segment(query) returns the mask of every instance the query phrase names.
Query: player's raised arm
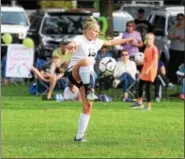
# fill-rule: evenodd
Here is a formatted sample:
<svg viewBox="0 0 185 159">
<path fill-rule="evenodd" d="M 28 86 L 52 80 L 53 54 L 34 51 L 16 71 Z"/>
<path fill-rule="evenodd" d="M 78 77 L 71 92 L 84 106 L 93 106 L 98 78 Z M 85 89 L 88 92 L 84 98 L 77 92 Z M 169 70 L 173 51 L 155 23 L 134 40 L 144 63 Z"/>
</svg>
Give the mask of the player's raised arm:
<svg viewBox="0 0 185 159">
<path fill-rule="evenodd" d="M 129 43 L 132 39 L 133 40 L 132 38 L 128 38 L 126 39 L 115 39 L 104 41 L 104 45 L 107 46 L 121 45 L 125 43 Z"/>
</svg>

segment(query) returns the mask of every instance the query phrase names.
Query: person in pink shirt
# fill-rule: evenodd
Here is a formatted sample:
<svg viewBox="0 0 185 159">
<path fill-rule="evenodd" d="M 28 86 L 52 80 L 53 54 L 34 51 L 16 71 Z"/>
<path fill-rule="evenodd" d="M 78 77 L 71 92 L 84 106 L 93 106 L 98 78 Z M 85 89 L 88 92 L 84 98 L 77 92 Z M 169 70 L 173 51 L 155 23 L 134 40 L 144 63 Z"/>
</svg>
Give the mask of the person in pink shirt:
<svg viewBox="0 0 185 159">
<path fill-rule="evenodd" d="M 131 60 L 133 60 L 135 56 L 135 54 L 139 52 L 139 48 L 143 46 L 143 44 L 141 36 L 139 32 L 135 30 L 135 22 L 133 21 L 128 21 L 126 25 L 126 29 L 127 28 L 125 32 L 124 32 L 122 36 L 123 40 L 125 38 L 132 38 L 133 40 L 129 43 L 127 43 L 123 44 L 123 50 L 129 51 L 128 52 Z"/>
</svg>

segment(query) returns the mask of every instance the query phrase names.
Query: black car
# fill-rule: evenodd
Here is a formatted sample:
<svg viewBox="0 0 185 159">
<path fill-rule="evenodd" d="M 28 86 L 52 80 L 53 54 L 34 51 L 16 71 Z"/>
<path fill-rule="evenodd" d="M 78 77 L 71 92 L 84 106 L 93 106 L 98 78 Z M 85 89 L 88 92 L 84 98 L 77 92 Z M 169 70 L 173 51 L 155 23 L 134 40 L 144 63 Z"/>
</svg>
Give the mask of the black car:
<svg viewBox="0 0 185 159">
<path fill-rule="evenodd" d="M 64 38 L 69 40 L 73 38 L 74 36 L 82 34 L 83 23 L 88 17 L 92 15 L 93 14 L 89 11 L 80 11 L 76 12 L 72 11 L 40 11 L 42 12 L 37 12 L 32 14 L 30 17 L 31 24 L 30 28 L 28 32 L 28 37 L 32 38 L 34 40 L 35 44 L 36 52 L 36 56 L 43 59 L 47 59 L 51 57 L 52 55 L 53 50 L 59 46 L 60 41 Z"/>
</svg>

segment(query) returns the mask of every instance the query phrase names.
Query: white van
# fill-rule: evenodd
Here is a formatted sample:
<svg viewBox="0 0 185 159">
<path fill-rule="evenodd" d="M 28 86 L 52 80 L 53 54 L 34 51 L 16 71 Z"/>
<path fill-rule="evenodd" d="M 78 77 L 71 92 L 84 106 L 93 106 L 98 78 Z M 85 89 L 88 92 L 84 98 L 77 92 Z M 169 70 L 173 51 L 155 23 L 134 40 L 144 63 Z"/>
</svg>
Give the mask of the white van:
<svg viewBox="0 0 185 159">
<path fill-rule="evenodd" d="M 174 6 L 172 7 L 164 7 L 157 10 L 151 11 L 147 18 L 149 22 L 153 25 L 154 29 L 154 33 L 156 37 L 155 40 L 156 38 L 155 42 L 157 46 L 160 51 L 162 57 L 161 57 L 163 61 L 167 64 L 169 62 L 170 56 L 169 52 L 170 46 L 170 40 L 168 40 L 168 32 L 171 26 L 172 26 L 177 23 L 176 18 L 177 14 L 182 13 L 184 13 L 184 7 L 182 6 Z"/>
<path fill-rule="evenodd" d="M 117 33 L 121 33 L 125 31 L 126 29 L 126 23 L 131 20 L 134 20 L 132 16 L 127 12 L 126 11 L 116 10 L 118 11 L 114 11 L 112 15 L 113 17 L 113 29 L 114 33 L 117 32 Z M 97 18 L 101 15 L 100 14 L 99 12 L 95 12 L 94 14 L 93 12 L 93 16 L 96 18 Z"/>
<path fill-rule="evenodd" d="M 4 33 L 9 33 L 11 34 L 13 39 L 12 42 L 13 44 L 22 43 L 22 40 L 26 37 L 28 29 L 29 29 L 30 23 L 28 18 L 25 12 L 24 8 L 16 6 L 1 6 L 1 37 L 2 37 Z M 7 47 L 4 45 L 2 39 L 1 42 L 1 54 L 4 50 L 6 53 L 6 49 L 3 48 Z"/>
</svg>

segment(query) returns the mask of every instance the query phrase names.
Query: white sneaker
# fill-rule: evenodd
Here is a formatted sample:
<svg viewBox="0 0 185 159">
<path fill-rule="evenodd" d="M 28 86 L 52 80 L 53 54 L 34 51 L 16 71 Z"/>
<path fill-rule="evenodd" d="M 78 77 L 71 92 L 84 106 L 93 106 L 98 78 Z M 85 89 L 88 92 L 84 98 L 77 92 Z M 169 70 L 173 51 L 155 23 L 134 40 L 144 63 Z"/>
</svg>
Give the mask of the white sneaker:
<svg viewBox="0 0 185 159">
<path fill-rule="evenodd" d="M 155 98 L 156 102 L 160 102 L 161 101 L 160 97 L 157 97 Z"/>
<path fill-rule="evenodd" d="M 151 107 L 147 107 L 149 108 L 144 108 L 143 110 L 144 112 L 148 112 L 152 110 Z"/>
<path fill-rule="evenodd" d="M 93 101 L 98 99 L 98 98 L 94 93 L 94 92 L 89 91 L 88 93 L 87 91 L 87 96 L 86 97 L 89 101 Z"/>
<path fill-rule="evenodd" d="M 177 70 L 176 75 L 183 76 L 184 76 L 184 72 L 178 71 Z"/>
<path fill-rule="evenodd" d="M 133 109 L 137 109 L 144 108 L 144 105 L 137 102 L 136 102 L 132 104 L 131 107 Z"/>
<path fill-rule="evenodd" d="M 171 89 L 175 87 L 176 86 L 172 83 L 168 83 L 168 86 L 167 87 Z"/>
<path fill-rule="evenodd" d="M 77 139 L 75 136 L 74 141 L 79 142 L 87 142 L 87 140 L 83 138 Z"/>
<path fill-rule="evenodd" d="M 113 87 L 116 88 L 117 88 L 118 84 L 119 86 L 120 80 L 118 79 L 114 79 L 113 82 Z"/>
</svg>

